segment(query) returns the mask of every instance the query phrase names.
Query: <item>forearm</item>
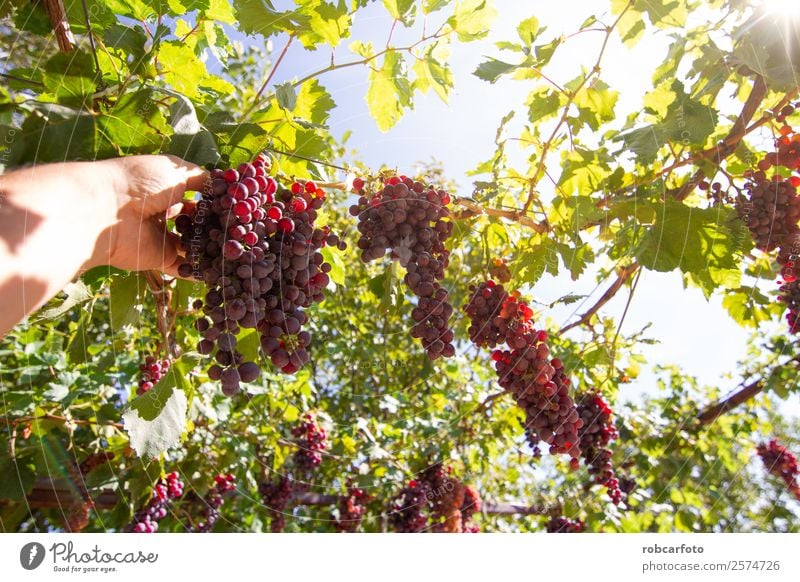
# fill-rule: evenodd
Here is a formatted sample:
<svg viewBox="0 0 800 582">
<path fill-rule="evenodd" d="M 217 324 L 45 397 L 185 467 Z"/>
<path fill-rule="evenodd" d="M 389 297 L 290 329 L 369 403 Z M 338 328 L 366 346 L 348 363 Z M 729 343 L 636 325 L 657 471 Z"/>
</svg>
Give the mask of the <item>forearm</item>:
<svg viewBox="0 0 800 582">
<path fill-rule="evenodd" d="M 15 171 L 0 177 L 0 337 L 25 316 L 41 306 L 73 279 L 80 270 L 103 262 L 102 253 L 108 249 L 116 207 L 115 196 L 109 194 L 118 179 L 112 164 L 74 162 L 39 166 Z"/>
</svg>

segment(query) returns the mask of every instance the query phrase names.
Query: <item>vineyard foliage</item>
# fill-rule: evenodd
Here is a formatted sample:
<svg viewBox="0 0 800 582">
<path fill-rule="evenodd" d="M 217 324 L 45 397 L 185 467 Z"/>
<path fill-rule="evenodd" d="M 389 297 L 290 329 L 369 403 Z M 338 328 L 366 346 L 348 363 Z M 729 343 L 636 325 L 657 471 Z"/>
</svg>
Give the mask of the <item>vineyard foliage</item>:
<svg viewBox="0 0 800 582">
<path fill-rule="evenodd" d="M 788 399 L 797 398 L 797 346 L 775 281 L 790 280 L 775 250 L 758 250 L 741 208 L 753 170 L 800 119 L 790 108 L 797 98 L 798 22 L 740 0 L 598 1 L 579 28 L 562 34 L 537 19 L 534 3 L 481 0 L 156 0 L 119 0 L 63 1 L 74 46 L 58 47 L 44 2 L 0 2 L 3 65 L 0 89 L 0 165 L 6 172 L 29 164 L 167 152 L 208 167 L 233 168 L 266 152 L 269 171 L 284 187 L 313 180 L 326 194 L 317 219 L 348 244 L 320 250 L 330 269 L 325 300 L 308 308 L 309 362 L 293 374 L 282 374 L 262 355 L 256 334 L 242 329 L 238 347 L 262 365 L 262 375 L 232 398 L 224 395 L 198 350 L 196 299 L 206 296 L 203 283 L 100 267 L 84 273 L 59 295 L 0 340 L 0 531 L 146 531 L 158 517 L 158 531 L 268 531 L 280 522 L 286 531 L 392 531 L 400 501 L 423 491 L 435 497 L 421 517 L 402 514 L 404 527 L 414 519 L 430 519 L 430 531 L 451 531 L 455 509 L 444 507 L 430 483 L 482 499 L 482 512 L 463 511 L 463 530 L 541 532 L 572 519 L 588 532 L 799 531 L 800 507 L 786 483 L 769 475 L 757 459 L 757 445 L 775 438 L 798 453 L 797 420 L 780 412 Z M 492 111 L 498 123 L 494 153 L 465 176 L 444 176 L 435 165 L 418 168 L 366 167 L 355 144 L 326 125 L 338 105 L 325 85 L 343 69 L 360 71 L 365 84 L 335 98 L 366 110 L 381 131 L 390 132 L 421 99 L 448 99 L 460 86 L 449 61 L 454 46 L 486 40 L 500 10 L 520 12 L 516 36 L 496 43 L 474 70 L 489 95 L 523 84 L 528 96 L 510 111 Z M 657 368 L 644 386 L 642 345 L 659 341 L 644 330 L 620 330 L 620 319 L 587 302 L 561 330 L 548 311 L 583 300 L 567 287 L 553 306 L 537 301 L 537 284 L 560 275 L 635 299 L 636 282 L 643 271 L 669 273 L 724 307 L 730 318 L 753 333 L 747 361 L 728 363 L 733 376 L 706 387 L 676 365 Z M 533 307 L 532 327 L 548 332 L 544 349 L 561 363 L 550 367 L 580 406 L 612 410 L 592 438 L 608 460 L 535 451 L 525 430 L 526 412 L 498 383 L 492 349 L 473 345 L 465 308 L 477 286 L 492 278 Z M 454 356 L 430 360 L 423 345 L 408 333 L 418 299 L 404 281 L 405 266 L 389 258 L 361 261 L 354 178 L 374 183 L 397 172 L 449 191 L 449 262 L 441 282 L 453 306 Z M 619 117 L 620 91 L 606 79 L 608 44 L 621 41 L 632 50 L 649 34 L 670 37 L 668 54 L 651 56 L 651 85 L 635 115 Z M 385 44 L 357 38 L 350 30 L 365 11 L 387 14 L 393 30 Z M 580 73 L 570 80 L 549 64 L 587 34 L 594 40 Z M 169 360 L 153 389 L 137 394 L 147 356 Z M 307 52 L 320 63 L 314 72 L 289 72 L 288 51 Z M 312 460 L 298 454 L 298 433 L 320 435 Z M 528 515 L 490 511 L 504 502 L 529 507 Z M 682 298 L 664 296 L 659 318 L 680 307 Z M 748 396 L 714 410 L 707 408 L 744 388 Z M 163 493 L 176 474 L 183 480 L 182 496 Z M 448 151 L 429 151 L 419 157 L 446 159 Z M 797 168 L 769 169 L 790 180 Z M 313 494 L 342 500 L 311 504 Z M 286 494 L 286 474 L 299 486 Z M 55 481 L 70 501 L 52 492 Z M 291 81 L 273 82 L 275 70 Z M 280 512 L 267 500 L 282 498 Z"/>
</svg>

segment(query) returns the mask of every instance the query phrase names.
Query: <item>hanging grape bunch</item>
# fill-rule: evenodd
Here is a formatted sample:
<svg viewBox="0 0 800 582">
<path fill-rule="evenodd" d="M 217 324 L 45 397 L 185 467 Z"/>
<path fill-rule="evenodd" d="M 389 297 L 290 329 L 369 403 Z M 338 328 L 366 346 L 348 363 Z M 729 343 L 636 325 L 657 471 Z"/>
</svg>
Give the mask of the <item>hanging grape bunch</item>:
<svg viewBox="0 0 800 582">
<path fill-rule="evenodd" d="M 425 530 L 429 521 L 423 510 L 427 507 L 428 493 L 427 483 L 412 479 L 408 483 L 393 500 L 389 515 L 389 523 L 396 533 L 418 533 Z"/>
<path fill-rule="evenodd" d="M 303 471 L 308 471 L 314 469 L 320 465 L 323 457 L 323 452 L 327 449 L 326 431 L 311 414 L 306 414 L 300 424 L 292 429 L 292 434 L 294 441 L 298 448 L 294 455 L 294 462 L 297 469 Z"/>
<path fill-rule="evenodd" d="M 448 291 L 440 285 L 450 258 L 444 242 L 452 235 L 453 226 L 448 208 L 450 197 L 444 190 L 437 190 L 403 176 L 393 176 L 384 180 L 381 189 L 373 195 L 368 195 L 363 181 L 359 179 L 353 183 L 360 195 L 358 203 L 350 207 L 350 213 L 358 218 L 359 246 L 362 260 L 366 263 L 382 258 L 389 251 L 393 260 L 398 260 L 407 271 L 404 280 L 419 302 L 412 312 L 414 324 L 411 330 L 412 337 L 419 339 L 431 360 L 455 355 L 454 334 L 448 323 L 453 310 L 448 300 Z"/>
<path fill-rule="evenodd" d="M 141 395 L 151 390 L 161 379 L 168 371 L 170 364 L 169 360 L 165 359 L 161 360 L 157 360 L 154 356 L 150 355 L 145 358 L 145 362 L 138 367 L 141 373 L 136 394 Z"/>
<path fill-rule="evenodd" d="M 470 286 L 471 298 L 464 310 L 470 318 L 469 334 L 471 341 L 480 347 L 495 347 L 500 344 L 507 344 L 512 348 L 524 348 L 529 342 L 529 336 L 535 332 L 533 325 L 533 311 L 524 301 L 520 300 L 517 292 L 510 294 L 501 286 L 491 280 Z"/>
<path fill-rule="evenodd" d="M 757 448 L 757 453 L 761 458 L 768 472 L 781 479 L 785 483 L 788 490 L 796 497 L 800 500 L 800 471 L 797 460 L 794 454 L 774 439 L 766 443 L 759 444 Z"/>
<path fill-rule="evenodd" d="M 261 368 L 237 351 L 237 334 L 243 329 L 257 329 L 260 335 L 260 346 L 275 367 L 291 375 L 309 361 L 307 351 L 312 336 L 302 328 L 308 319 L 304 309 L 324 299 L 324 290 L 329 282 L 330 265 L 324 262 L 320 249 L 328 242 L 329 230 L 315 227 L 317 212 L 324 202 L 325 193 L 311 181 L 293 183 L 289 189 L 282 187 L 268 174 L 267 157 L 261 153 L 252 163 L 241 164 L 237 169 L 214 170 L 193 215 L 183 214 L 175 220 L 188 261 L 179 266 L 179 275 L 204 281 L 207 287 L 205 298 L 195 306 L 203 310 L 196 324 L 203 337 L 198 346 L 199 353 L 215 357 L 216 363 L 209 368 L 209 378 L 222 381 L 222 391 L 231 397 L 240 391 L 240 382 L 252 382 L 258 378 Z"/>
<path fill-rule="evenodd" d="M 477 490 L 470 486 L 465 486 L 464 491 L 464 500 L 461 508 L 461 512 L 463 524 L 463 533 L 479 533 L 480 529 L 472 520 L 473 515 L 481 511 L 482 505 L 482 500 Z"/>
<path fill-rule="evenodd" d="M 584 531 L 585 527 L 585 523 L 580 520 L 573 520 L 563 517 L 552 517 L 548 522 L 546 526 L 546 531 L 549 533 L 580 533 Z"/>
<path fill-rule="evenodd" d="M 334 525 L 337 531 L 352 533 L 356 531 L 359 527 L 367 510 L 366 505 L 372 498 L 362 489 L 358 487 L 348 486 L 347 495 L 343 496 L 340 500 L 338 517 L 334 521 Z"/>
<path fill-rule="evenodd" d="M 171 472 L 154 486 L 152 496 L 147 505 L 135 513 L 132 521 L 127 527 L 125 531 L 133 533 L 155 533 L 158 528 L 158 522 L 166 517 L 169 502 L 179 498 L 183 495 L 184 485 L 180 479 L 177 472 Z"/>
<path fill-rule="evenodd" d="M 236 485 L 235 478 L 232 474 L 221 474 L 214 477 L 214 485 L 203 500 L 203 507 L 201 511 L 201 520 L 197 525 L 196 532 L 206 533 L 211 531 L 220 516 L 220 509 L 224 502 L 224 496 L 235 489 Z"/>
<path fill-rule="evenodd" d="M 791 332 L 794 333 L 800 330 L 800 280 L 792 279 L 792 282 L 784 282 L 780 287 L 780 294 L 778 300 L 785 303 L 787 311 L 785 316 Z"/>
<path fill-rule="evenodd" d="M 489 275 L 501 283 L 508 283 L 511 279 L 511 272 L 507 262 L 505 259 L 497 258 L 493 258 L 489 267 Z"/>
<path fill-rule="evenodd" d="M 578 429 L 583 425 L 570 394 L 570 382 L 563 370 L 563 365 L 559 359 L 549 359 L 550 349 L 546 342 L 547 333 L 540 331 L 531 335 L 529 346 L 521 349 L 495 351 L 492 356 L 498 377 L 498 384 L 512 394 L 518 406 L 525 411 L 525 427 L 527 439 L 534 451 L 538 450 L 540 440 L 549 445 L 550 454 L 569 454 L 574 460 L 580 456 Z"/>
<path fill-rule="evenodd" d="M 768 178 L 763 170 L 749 173 L 750 181 L 745 184 L 746 194 L 739 197 L 736 202 L 737 214 L 747 225 L 758 249 L 767 252 L 786 245 L 788 239 L 799 232 L 797 223 L 800 218 L 800 197 L 798 197 L 796 188 L 791 181 L 778 175 Z"/>
<path fill-rule="evenodd" d="M 622 501 L 622 493 L 612 465 L 612 453 L 608 445 L 618 437 L 617 429 L 613 423 L 613 411 L 598 393 L 588 393 L 578 402 L 578 410 L 583 423 L 580 433 L 580 448 L 585 463 L 588 467 L 596 482 L 606 487 L 609 496 L 616 505 Z"/>
<path fill-rule="evenodd" d="M 259 491 L 264 505 L 270 518 L 270 531 L 274 533 L 278 533 L 283 531 L 286 525 L 285 518 L 286 509 L 292 499 L 294 488 L 294 481 L 287 475 L 280 475 L 271 480 L 265 480 L 259 486 Z"/>
</svg>

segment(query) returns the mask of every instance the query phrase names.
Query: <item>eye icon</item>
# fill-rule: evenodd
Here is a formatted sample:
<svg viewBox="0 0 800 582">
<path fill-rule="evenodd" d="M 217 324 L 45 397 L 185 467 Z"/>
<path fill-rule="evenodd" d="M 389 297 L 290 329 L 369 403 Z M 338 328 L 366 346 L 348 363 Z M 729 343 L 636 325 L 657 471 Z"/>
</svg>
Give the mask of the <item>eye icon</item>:
<svg viewBox="0 0 800 582">
<path fill-rule="evenodd" d="M 42 544 L 35 542 L 30 542 L 23 546 L 20 552 L 20 562 L 23 568 L 27 570 L 33 570 L 39 567 L 45 558 L 45 549 Z"/>
</svg>

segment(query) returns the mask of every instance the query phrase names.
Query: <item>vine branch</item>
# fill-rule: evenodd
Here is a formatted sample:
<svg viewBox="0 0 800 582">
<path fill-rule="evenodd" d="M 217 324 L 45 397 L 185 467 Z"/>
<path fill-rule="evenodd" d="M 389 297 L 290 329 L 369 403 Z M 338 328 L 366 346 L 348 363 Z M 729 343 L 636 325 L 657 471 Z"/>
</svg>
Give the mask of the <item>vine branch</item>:
<svg viewBox="0 0 800 582">
<path fill-rule="evenodd" d="M 636 261 L 630 265 L 622 268 L 618 271 L 616 280 L 610 286 L 594 305 L 581 315 L 579 319 L 574 322 L 563 327 L 558 333 L 563 334 L 576 327 L 583 325 L 588 324 L 592 317 L 606 304 L 611 300 L 622 287 L 627 280 L 638 270 L 640 266 Z"/>
<path fill-rule="evenodd" d="M 485 214 L 489 216 L 508 219 L 518 223 L 531 229 L 538 233 L 543 233 L 548 232 L 550 228 L 546 221 L 538 222 L 526 214 L 525 210 L 509 210 L 485 207 L 470 199 L 459 197 L 453 197 L 453 204 L 459 205 L 467 209 L 466 215 L 459 218 L 469 218 Z"/>
<path fill-rule="evenodd" d="M 758 379 L 746 385 L 734 393 L 711 405 L 700 411 L 696 416 L 698 423 L 702 426 L 711 424 L 724 414 L 754 397 L 761 392 L 762 392 L 765 386 L 762 379 Z"/>
<path fill-rule="evenodd" d="M 64 6 L 63 0 L 44 0 L 44 6 L 52 26 L 58 46 L 60 51 L 65 53 L 73 51 L 75 39 L 71 31 Z"/>
</svg>

